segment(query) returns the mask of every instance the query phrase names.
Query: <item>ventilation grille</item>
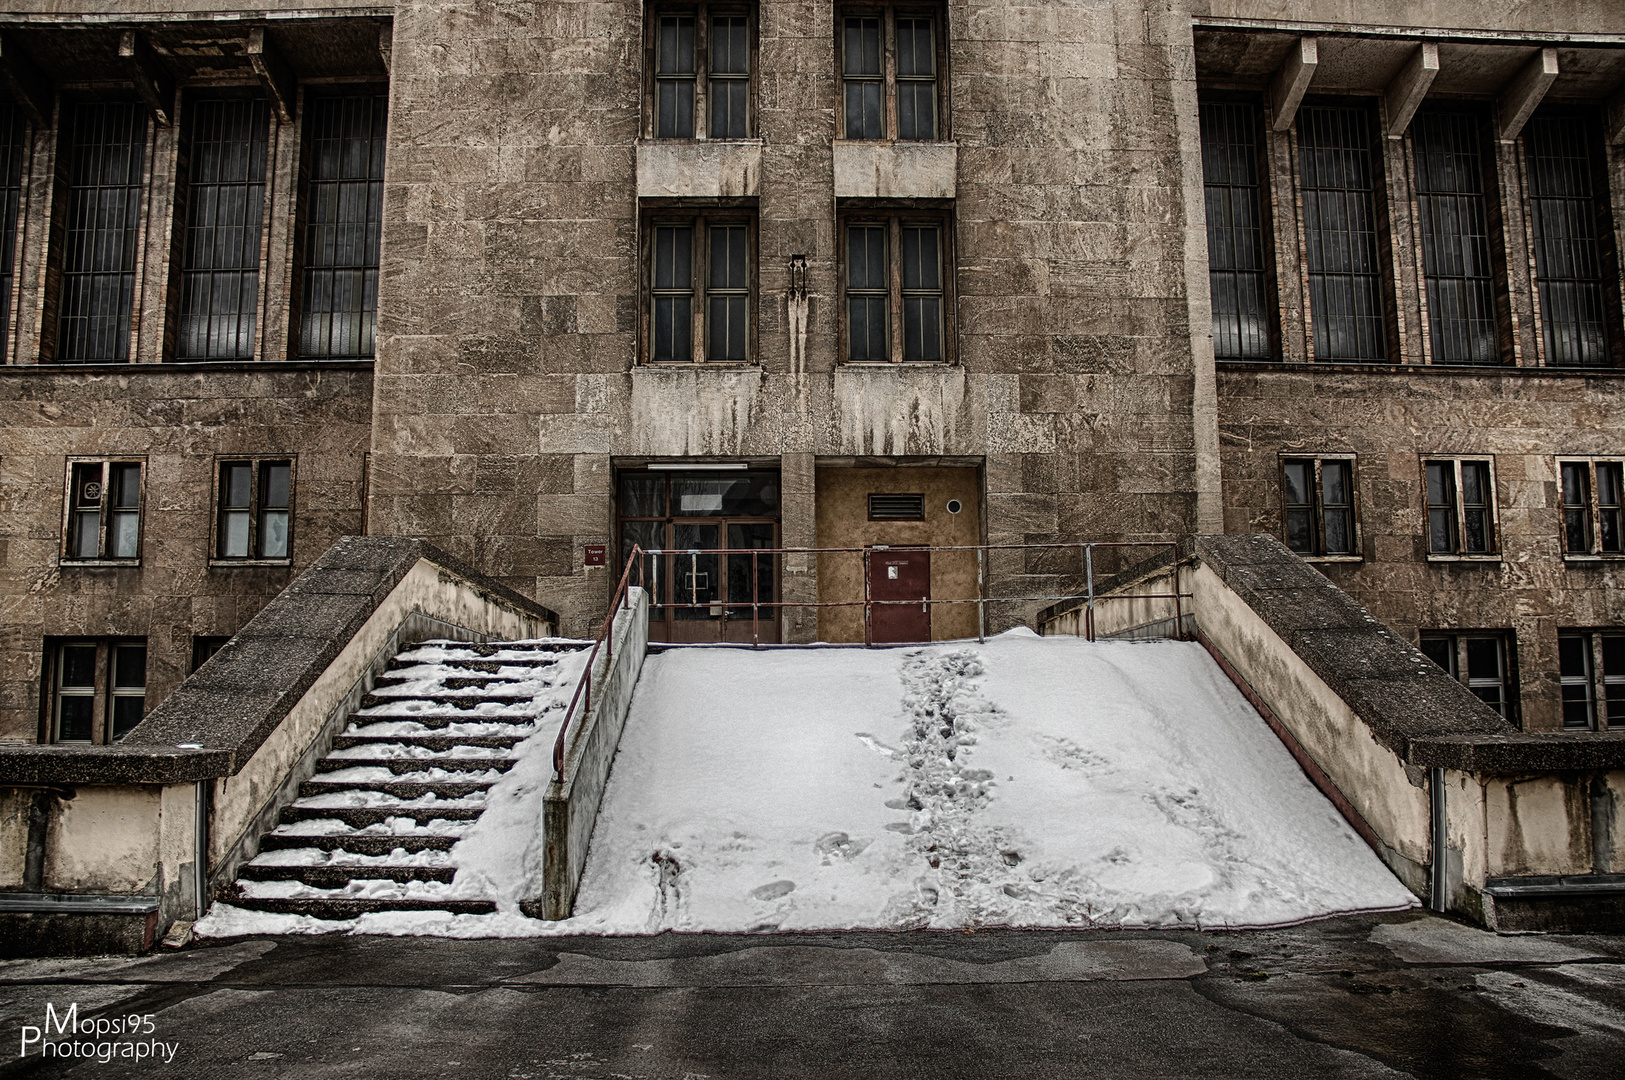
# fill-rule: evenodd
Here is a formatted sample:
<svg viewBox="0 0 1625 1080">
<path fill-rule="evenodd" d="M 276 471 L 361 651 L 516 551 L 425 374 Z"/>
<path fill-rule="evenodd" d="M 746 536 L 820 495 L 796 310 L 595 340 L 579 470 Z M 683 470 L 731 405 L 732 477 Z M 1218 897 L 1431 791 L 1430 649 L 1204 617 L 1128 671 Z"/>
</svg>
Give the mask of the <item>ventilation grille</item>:
<svg viewBox="0 0 1625 1080">
<path fill-rule="evenodd" d="M 868 497 L 868 511 L 869 521 L 923 521 L 925 516 L 924 511 L 924 494 L 870 493 Z"/>
</svg>

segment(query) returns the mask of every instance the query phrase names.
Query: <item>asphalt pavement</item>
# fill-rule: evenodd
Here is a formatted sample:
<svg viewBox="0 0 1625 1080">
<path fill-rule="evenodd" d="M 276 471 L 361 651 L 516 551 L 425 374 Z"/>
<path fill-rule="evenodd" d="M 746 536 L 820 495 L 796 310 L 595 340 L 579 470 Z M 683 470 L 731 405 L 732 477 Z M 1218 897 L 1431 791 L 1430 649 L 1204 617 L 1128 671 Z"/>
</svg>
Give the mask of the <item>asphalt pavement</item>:
<svg viewBox="0 0 1625 1080">
<path fill-rule="evenodd" d="M 1139 931 L 698 935 L 469 941 L 382 937 L 255 938 L 203 943 L 144 957 L 0 962 L 0 1077 L 349 1077 L 640 1078 L 1015 1077 L 1550 1077 L 1616 1079 L 1625 1074 L 1625 936 L 1501 936 L 1415 912 L 1328 920 L 1285 930 L 1252 932 Z"/>
</svg>

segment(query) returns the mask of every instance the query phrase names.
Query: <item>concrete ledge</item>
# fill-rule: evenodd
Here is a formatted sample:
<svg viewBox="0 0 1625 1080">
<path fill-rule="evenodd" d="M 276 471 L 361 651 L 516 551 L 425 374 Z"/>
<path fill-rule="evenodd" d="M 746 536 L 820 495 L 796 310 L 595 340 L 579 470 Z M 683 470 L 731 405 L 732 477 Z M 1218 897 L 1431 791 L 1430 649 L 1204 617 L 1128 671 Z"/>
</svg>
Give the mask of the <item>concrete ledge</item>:
<svg viewBox="0 0 1625 1080">
<path fill-rule="evenodd" d="M 759 195 L 762 146 L 760 141 L 711 141 L 641 140 L 636 147 L 637 192 L 640 199 L 688 198 L 753 198 Z"/>
<path fill-rule="evenodd" d="M 1506 878 L 1488 880 L 1482 890 L 1486 920 L 1499 932 L 1618 933 L 1625 927 L 1625 875 L 1612 874 Z"/>
<path fill-rule="evenodd" d="M 529 916 L 555 920 L 569 917 L 587 857 L 592 832 L 639 675 L 648 649 L 648 593 L 635 587 L 628 592 L 628 602 L 616 614 L 610 633 L 611 653 L 601 650 L 591 667 L 591 705 L 584 715 L 578 715 L 567 732 L 562 773 L 551 782 L 544 798 L 543 823 L 545 846 L 542 897 L 523 902 L 521 908 Z"/>
<path fill-rule="evenodd" d="M 956 197 L 957 143 L 898 142 L 894 143 L 835 141 L 833 145 L 835 195 L 837 199 L 901 199 L 952 199 Z"/>
<path fill-rule="evenodd" d="M 1464 772 L 1505 775 L 1540 772 L 1607 770 L 1625 769 L 1625 731 L 1613 730 L 1605 732 L 1581 732 L 1515 733 L 1502 735 L 1448 736 L 1418 739 L 1411 742 L 1409 760 L 1417 766 L 1446 768 Z"/>
</svg>

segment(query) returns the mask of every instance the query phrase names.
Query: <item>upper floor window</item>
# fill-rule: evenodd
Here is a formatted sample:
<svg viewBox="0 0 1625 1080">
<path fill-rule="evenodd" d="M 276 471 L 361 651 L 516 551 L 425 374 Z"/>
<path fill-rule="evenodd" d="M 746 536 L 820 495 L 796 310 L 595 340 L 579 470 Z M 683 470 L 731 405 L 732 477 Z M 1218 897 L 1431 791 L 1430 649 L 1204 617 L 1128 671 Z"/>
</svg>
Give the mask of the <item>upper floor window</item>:
<svg viewBox="0 0 1625 1080">
<path fill-rule="evenodd" d="M 1587 459 L 1559 461 L 1564 549 L 1566 555 L 1592 555 L 1625 554 L 1625 532 L 1622 528 L 1622 489 L 1625 485 L 1624 464 L 1618 460 Z"/>
<path fill-rule="evenodd" d="M 100 639 L 56 642 L 47 647 L 47 659 L 52 669 L 47 738 L 49 742 L 101 744 L 119 740 L 144 718 L 147 652 L 145 639 Z"/>
<path fill-rule="evenodd" d="M 290 535 L 292 504 L 292 461 L 287 459 L 221 461 L 219 468 L 215 557 L 224 560 L 286 560 L 291 552 Z"/>
<path fill-rule="evenodd" d="M 653 78 L 652 136 L 658 139 L 739 139 L 751 136 L 753 127 L 752 104 L 754 18 L 745 8 L 723 4 L 649 7 Z"/>
<path fill-rule="evenodd" d="M 10 335 L 4 331 L 11 326 L 12 293 L 16 264 L 16 242 L 19 218 L 23 160 L 26 152 L 26 129 L 20 110 L 14 106 L 0 106 L 0 365 L 9 361 Z"/>
<path fill-rule="evenodd" d="M 1492 262 L 1487 193 L 1491 182 L 1485 166 L 1483 119 L 1477 112 L 1428 110 L 1418 114 L 1412 126 L 1416 190 L 1432 362 L 1487 364 L 1498 362 L 1501 356 L 1496 312 L 1496 268 Z"/>
<path fill-rule="evenodd" d="M 1352 458 L 1289 458 L 1282 461 L 1284 514 L 1287 542 L 1293 551 L 1310 556 L 1345 557 L 1358 555 L 1354 489 L 1352 472 L 1354 463 Z"/>
<path fill-rule="evenodd" d="M 1599 149 L 1586 117 L 1564 114 L 1531 117 L 1523 133 L 1528 172 L 1530 221 L 1535 253 L 1535 274 L 1546 365 L 1600 366 L 1610 364 L 1604 279 L 1607 214 L 1597 195 L 1606 185 L 1598 180 Z"/>
<path fill-rule="evenodd" d="M 1473 555 L 1490 555 L 1497 551 L 1493 476 L 1490 460 L 1427 460 L 1425 464 L 1425 484 L 1427 504 L 1427 549 L 1429 556 Z"/>
<path fill-rule="evenodd" d="M 843 222 L 846 360 L 853 361 L 911 361 L 940 362 L 948 360 L 948 308 L 946 282 L 950 279 L 947 220 L 943 217 L 923 218 L 910 215 L 885 216 L 858 214 Z"/>
<path fill-rule="evenodd" d="M 649 304 L 648 357 L 653 362 L 719 362 L 748 363 L 753 359 L 754 321 L 751 299 L 754 291 L 754 221 L 738 211 L 713 211 L 703 215 L 677 217 L 653 216 L 648 227 Z"/>
<path fill-rule="evenodd" d="M 838 19 L 840 68 L 843 90 L 841 137 L 848 140 L 878 140 L 931 141 L 944 138 L 941 121 L 940 74 L 945 56 L 937 13 L 900 6 L 879 6 L 844 10 Z"/>
<path fill-rule="evenodd" d="M 1208 101 L 1200 104 L 1200 113 L 1215 358 L 1223 359 L 1269 359 L 1271 352 L 1267 303 L 1265 249 L 1260 193 L 1257 109 L 1252 104 Z"/>
<path fill-rule="evenodd" d="M 1378 171 L 1371 113 L 1366 108 L 1320 105 L 1303 107 L 1297 115 L 1303 223 L 1314 359 L 1326 361 L 1381 361 L 1387 357 L 1385 308 L 1378 240 Z"/>
<path fill-rule="evenodd" d="M 111 101 L 64 101 L 62 153 L 66 160 L 67 195 L 59 269 L 60 289 L 57 312 L 57 360 L 123 362 L 130 360 L 135 280 L 138 263 L 147 134 L 147 113 L 140 103 Z"/>
<path fill-rule="evenodd" d="M 186 187 L 185 233 L 180 273 L 179 324 L 175 348 L 177 360 L 250 359 L 254 358 L 269 122 L 269 109 L 264 99 L 241 97 L 208 98 L 188 102 L 186 127 L 190 173 Z"/>
<path fill-rule="evenodd" d="M 139 558 L 143 499 L 141 461 L 76 460 L 69 462 L 68 500 L 62 559 L 67 560 L 135 560 Z"/>
<path fill-rule="evenodd" d="M 301 306 L 300 356 L 311 358 L 370 358 L 374 355 L 386 123 L 386 97 L 377 93 L 312 96 L 306 102 L 309 155 L 309 175 L 304 208 L 305 225 Z"/>
</svg>

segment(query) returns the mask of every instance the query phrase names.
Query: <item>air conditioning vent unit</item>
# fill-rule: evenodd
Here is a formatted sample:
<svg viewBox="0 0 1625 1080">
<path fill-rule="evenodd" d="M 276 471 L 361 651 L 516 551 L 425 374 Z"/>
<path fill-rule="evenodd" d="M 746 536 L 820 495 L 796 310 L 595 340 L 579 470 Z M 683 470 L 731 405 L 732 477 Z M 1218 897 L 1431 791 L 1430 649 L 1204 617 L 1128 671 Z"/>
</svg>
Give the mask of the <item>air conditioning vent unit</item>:
<svg viewBox="0 0 1625 1080">
<path fill-rule="evenodd" d="M 924 509 L 924 495 L 917 493 L 870 493 L 868 497 L 869 521 L 923 521 L 925 516 Z"/>
</svg>

